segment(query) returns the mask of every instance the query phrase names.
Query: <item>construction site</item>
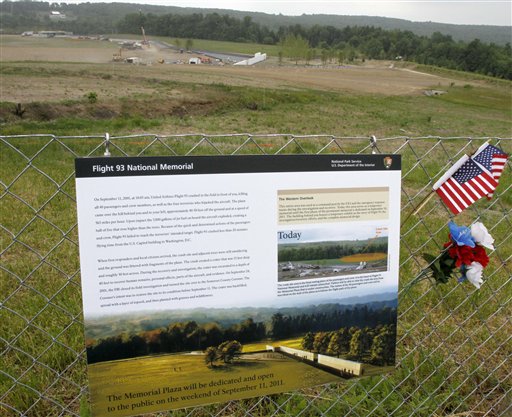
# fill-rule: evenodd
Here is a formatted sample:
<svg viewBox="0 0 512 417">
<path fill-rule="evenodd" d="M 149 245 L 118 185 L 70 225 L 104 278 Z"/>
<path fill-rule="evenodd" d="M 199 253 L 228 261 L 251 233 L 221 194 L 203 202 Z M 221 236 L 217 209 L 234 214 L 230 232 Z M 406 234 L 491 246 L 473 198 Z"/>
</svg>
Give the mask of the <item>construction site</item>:
<svg viewBox="0 0 512 417">
<path fill-rule="evenodd" d="M 111 55 L 111 61 L 135 65 L 143 65 L 164 64 L 215 65 L 219 66 L 228 65 L 239 65 L 250 66 L 265 61 L 268 56 L 264 53 L 257 52 L 253 55 L 237 54 L 228 54 L 219 52 L 193 49 L 192 47 L 186 48 L 160 40 L 149 40 L 143 27 L 141 27 L 141 39 L 130 39 L 122 37 L 90 36 L 76 36 L 69 32 L 57 31 L 25 31 L 20 36 L 26 37 L 53 39 L 57 38 L 78 41 L 85 40 L 94 41 L 109 42 L 111 48 L 116 50 Z M 103 63 L 106 57 L 103 53 L 96 62 Z"/>
</svg>

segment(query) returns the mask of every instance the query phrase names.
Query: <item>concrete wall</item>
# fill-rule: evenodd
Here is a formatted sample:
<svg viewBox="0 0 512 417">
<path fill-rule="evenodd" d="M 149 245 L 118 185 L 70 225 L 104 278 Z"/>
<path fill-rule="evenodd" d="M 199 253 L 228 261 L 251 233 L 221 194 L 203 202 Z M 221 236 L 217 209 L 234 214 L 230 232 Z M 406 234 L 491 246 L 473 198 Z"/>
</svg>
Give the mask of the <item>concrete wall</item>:
<svg viewBox="0 0 512 417">
<path fill-rule="evenodd" d="M 316 360 L 315 359 L 315 355 L 314 353 L 292 348 L 281 346 L 279 346 L 278 351 L 286 353 L 290 355 L 296 356 L 300 358 L 305 359 L 312 361 Z"/>
<path fill-rule="evenodd" d="M 343 359 L 318 354 L 318 363 L 338 370 L 346 372 L 346 373 L 359 376 L 363 374 L 363 364 Z"/>
<path fill-rule="evenodd" d="M 238 62 L 232 65 L 253 65 L 255 64 L 266 60 L 267 56 L 264 52 L 263 54 L 259 52 L 257 53 L 256 53 L 254 57 L 241 61 Z"/>
</svg>

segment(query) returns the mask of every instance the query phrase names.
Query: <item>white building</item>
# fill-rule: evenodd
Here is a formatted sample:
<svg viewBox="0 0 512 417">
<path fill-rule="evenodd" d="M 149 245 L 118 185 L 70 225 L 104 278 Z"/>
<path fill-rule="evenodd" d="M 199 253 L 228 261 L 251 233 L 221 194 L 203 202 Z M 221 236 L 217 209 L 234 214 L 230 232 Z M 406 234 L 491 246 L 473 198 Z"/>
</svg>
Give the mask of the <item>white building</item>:
<svg viewBox="0 0 512 417">
<path fill-rule="evenodd" d="M 51 11 L 49 16 L 51 20 L 61 20 L 66 19 L 66 15 L 61 13 L 57 11 Z"/>
</svg>

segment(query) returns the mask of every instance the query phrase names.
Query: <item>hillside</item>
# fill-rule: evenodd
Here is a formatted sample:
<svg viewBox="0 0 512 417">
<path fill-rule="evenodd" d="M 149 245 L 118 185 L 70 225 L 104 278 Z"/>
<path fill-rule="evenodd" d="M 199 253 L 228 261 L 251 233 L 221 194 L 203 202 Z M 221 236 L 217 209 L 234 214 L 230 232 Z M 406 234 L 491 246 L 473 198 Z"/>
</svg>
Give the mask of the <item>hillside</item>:
<svg viewBox="0 0 512 417">
<path fill-rule="evenodd" d="M 166 7 L 173 10 L 168 13 L 184 14 L 197 13 L 213 13 L 226 14 L 239 18 L 250 16 L 254 22 L 267 26 L 271 29 L 277 30 L 281 26 L 290 26 L 298 24 L 308 28 L 315 25 L 326 26 L 332 26 L 336 28 L 344 28 L 348 26 L 371 26 L 389 30 L 395 30 L 410 31 L 419 36 L 431 36 L 435 31 L 450 36 L 457 41 L 469 42 L 479 38 L 482 42 L 503 45 L 511 41 L 511 28 L 504 26 L 476 25 L 460 25 L 430 22 L 415 22 L 403 19 L 369 16 L 347 16 L 318 14 L 312 15 L 290 16 L 220 9 L 202 9 Z"/>
<path fill-rule="evenodd" d="M 291 317 L 299 317 L 303 315 L 326 315 L 335 313 L 350 312 L 352 319 L 357 319 L 357 315 L 369 311 L 383 311 L 397 308 L 397 301 L 396 294 L 391 292 L 383 292 L 361 297 L 353 297 L 345 299 L 329 300 L 321 304 L 309 304 L 298 307 L 291 306 L 285 307 L 276 306 L 272 307 L 218 308 L 204 308 L 184 310 L 148 311 L 119 316 L 105 316 L 87 319 L 87 332 L 86 337 L 92 339 L 109 337 L 120 333 L 122 329 L 130 333 L 137 333 L 166 327 L 175 323 L 195 322 L 199 325 L 206 325 L 212 322 L 226 328 L 237 325 L 243 320 L 249 317 L 256 322 L 270 323 L 275 314 Z"/>
<path fill-rule="evenodd" d="M 277 27 L 281 25 L 291 25 L 298 24 L 308 27 L 315 25 L 329 25 L 338 28 L 343 28 L 349 26 L 372 26 L 388 30 L 395 30 L 410 31 L 419 36 L 430 36 L 436 32 L 451 36 L 454 40 L 459 41 L 469 42 L 474 39 L 480 39 L 482 42 L 503 45 L 510 41 L 511 35 L 511 28 L 504 26 L 468 25 L 460 25 L 431 22 L 415 22 L 402 19 L 368 16 L 346 16 L 326 15 L 321 14 L 317 15 L 304 15 L 295 17 L 291 16 L 277 16 L 267 15 L 261 17 L 261 22 L 259 16 L 254 16 L 253 20 L 263 24 L 265 21 L 266 16 L 273 16 L 266 24 L 270 27 Z"/>
<path fill-rule="evenodd" d="M 243 132 L 308 134 L 312 132 L 325 132 L 338 136 L 367 136 L 371 134 L 381 137 L 401 135 L 455 135 L 509 137 L 511 115 L 510 96 L 511 82 L 473 74 L 394 62 L 370 60 L 339 66 L 335 63 L 322 67 L 318 59 L 309 66 L 296 64 L 286 58 L 281 66 L 276 58 L 270 58 L 267 63 L 255 67 L 157 64 L 157 59 L 172 62 L 192 54 L 180 54 L 170 49 L 152 49 L 128 52 L 153 65 L 131 65 L 121 62 L 112 62 L 112 54 L 118 51 L 117 44 L 98 40 L 50 39 L 14 35 L 0 37 L 2 56 L 3 101 L 0 105 L 0 122 L 3 134 L 31 134 L 38 131 L 54 133 L 58 135 L 141 132 L 148 131 L 180 133 L 203 132 Z M 447 91 L 444 95 L 429 97 L 422 92 L 433 89 Z M 223 50 L 227 44 L 216 42 L 214 50 Z M 259 146 L 267 147 L 268 139 L 257 140 Z M 17 113 L 17 102 L 22 105 L 23 114 Z M 178 148 L 189 146 L 188 140 L 183 140 Z M 340 151 L 336 146 L 329 146 L 328 152 Z M 256 52 L 265 45 L 254 45 Z M 263 148 L 269 152 L 278 150 L 273 148 Z M 197 48 L 206 48 L 197 41 Z M 232 140 L 229 146 L 235 146 L 236 141 Z"/>
<path fill-rule="evenodd" d="M 289 26 L 298 24 L 307 27 L 317 25 L 341 28 L 349 26 L 372 26 L 388 30 L 395 30 L 409 31 L 421 36 L 431 36 L 435 31 L 450 36 L 455 40 L 468 42 L 474 39 L 479 39 L 483 42 L 504 45 L 510 42 L 512 28 L 505 26 L 466 25 L 445 24 L 432 22 L 412 22 L 407 20 L 381 17 L 360 16 L 314 15 L 290 16 L 212 8 L 206 9 L 122 3 L 85 3 L 79 4 L 53 3 L 51 8 L 49 2 L 25 1 L 10 1 L 4 0 L 0 5 L 0 14 L 2 22 L 2 31 L 6 33 L 20 32 L 26 30 L 42 30 L 50 27 L 55 21 L 50 20 L 48 16 L 50 11 L 58 11 L 65 15 L 67 20 L 82 24 L 76 25 L 84 34 L 99 33 L 111 34 L 117 23 L 130 13 L 175 14 L 189 15 L 195 13 L 207 14 L 212 13 L 224 14 L 241 19 L 248 16 L 255 22 L 268 27 L 269 29 L 276 30 L 281 26 Z"/>
</svg>

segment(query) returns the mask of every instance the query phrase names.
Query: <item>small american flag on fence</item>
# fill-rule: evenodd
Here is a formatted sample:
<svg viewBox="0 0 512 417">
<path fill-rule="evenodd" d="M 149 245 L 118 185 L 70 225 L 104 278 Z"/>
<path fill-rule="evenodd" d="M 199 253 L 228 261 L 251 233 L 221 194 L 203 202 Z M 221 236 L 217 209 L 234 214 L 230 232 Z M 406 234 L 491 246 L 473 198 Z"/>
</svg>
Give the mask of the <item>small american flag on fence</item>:
<svg viewBox="0 0 512 417">
<path fill-rule="evenodd" d="M 486 169 L 491 172 L 494 179 L 498 182 L 504 169 L 508 156 L 508 155 L 498 148 L 490 144 L 486 143 L 476 152 L 472 159 L 481 165 Z M 489 193 L 486 197 L 491 198 L 493 193 Z"/>
<path fill-rule="evenodd" d="M 493 193 L 498 184 L 497 180 L 493 177 L 491 173 L 483 169 L 472 159 L 468 158 L 458 169 L 454 174 L 440 185 L 436 190 L 437 193 L 453 214 L 457 214 L 461 212 L 479 199 Z"/>
</svg>

